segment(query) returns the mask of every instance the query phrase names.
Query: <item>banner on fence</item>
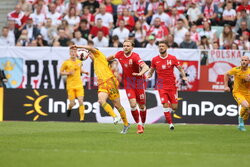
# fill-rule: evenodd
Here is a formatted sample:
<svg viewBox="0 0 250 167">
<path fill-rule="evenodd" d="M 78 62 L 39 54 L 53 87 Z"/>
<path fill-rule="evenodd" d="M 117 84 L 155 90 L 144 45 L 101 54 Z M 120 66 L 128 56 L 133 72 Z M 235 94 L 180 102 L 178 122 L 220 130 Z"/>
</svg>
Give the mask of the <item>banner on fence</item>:
<svg viewBox="0 0 250 167">
<path fill-rule="evenodd" d="M 66 117 L 66 108 L 69 103 L 66 99 L 66 91 L 59 89 L 55 90 L 49 89 L 40 89 L 36 90 L 30 89 L 5 89 L 4 93 L 3 116 L 3 120 L 41 121 L 79 121 L 78 106 L 77 100 L 72 112 L 71 117 Z M 217 124 L 237 124 L 238 107 L 231 94 L 230 93 L 194 92 L 179 92 L 179 106 L 177 111 L 173 115 L 174 123 L 194 123 Z M 85 107 L 85 121 L 88 122 L 109 123 L 113 123 L 113 118 L 108 115 L 99 105 L 97 97 L 97 90 L 85 90 L 85 99 L 84 103 Z M 146 91 L 147 101 L 147 118 L 146 123 L 149 124 L 165 122 L 165 118 L 163 113 L 163 109 L 158 92 L 154 90 L 154 91 Z M 130 107 L 125 90 L 120 90 L 121 102 L 125 109 L 127 114 L 128 120 L 130 123 L 134 123 L 134 121 L 130 111 Z M 115 110 L 116 114 L 119 114 L 117 110 Z M 12 100 L 15 95 L 15 101 Z"/>
</svg>

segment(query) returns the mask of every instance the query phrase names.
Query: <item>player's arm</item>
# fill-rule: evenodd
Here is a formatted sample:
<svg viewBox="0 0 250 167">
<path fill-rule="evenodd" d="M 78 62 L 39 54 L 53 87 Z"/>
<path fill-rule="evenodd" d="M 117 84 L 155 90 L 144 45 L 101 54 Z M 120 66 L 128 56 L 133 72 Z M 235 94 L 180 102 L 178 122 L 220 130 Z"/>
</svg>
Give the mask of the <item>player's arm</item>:
<svg viewBox="0 0 250 167">
<path fill-rule="evenodd" d="M 178 65 L 177 68 L 181 74 L 182 78 L 184 81 L 188 81 L 187 77 L 186 76 L 186 72 L 185 74 L 184 70 L 181 65 Z"/>
<path fill-rule="evenodd" d="M 147 79 L 151 78 L 154 72 L 155 72 L 155 68 L 151 67 L 149 70 L 148 75 L 147 73 L 146 79 Z"/>
<path fill-rule="evenodd" d="M 82 48 L 87 50 L 93 53 L 96 53 L 97 51 L 97 49 L 93 47 L 86 45 L 73 45 L 77 48 Z"/>
<path fill-rule="evenodd" d="M 107 61 L 111 61 L 115 59 L 115 55 L 110 55 L 112 56 L 108 56 L 107 59 L 106 57 Z"/>
<path fill-rule="evenodd" d="M 226 72 L 224 75 L 224 91 L 226 92 L 230 92 L 230 87 L 228 86 L 228 82 L 231 75 L 230 76 L 229 72 Z"/>
<path fill-rule="evenodd" d="M 145 63 L 143 63 L 140 65 L 141 69 L 139 73 L 132 73 L 133 76 L 141 76 L 145 74 L 149 69 L 148 65 Z"/>
</svg>

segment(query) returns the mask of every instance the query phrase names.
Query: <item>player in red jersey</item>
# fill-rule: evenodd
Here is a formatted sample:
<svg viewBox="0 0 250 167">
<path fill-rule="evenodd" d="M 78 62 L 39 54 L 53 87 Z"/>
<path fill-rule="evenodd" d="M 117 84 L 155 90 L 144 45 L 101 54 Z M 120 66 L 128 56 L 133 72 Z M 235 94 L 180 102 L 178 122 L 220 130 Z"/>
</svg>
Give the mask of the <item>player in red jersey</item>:
<svg viewBox="0 0 250 167">
<path fill-rule="evenodd" d="M 114 55 L 107 57 L 108 62 L 109 61 L 115 59 L 117 59 L 120 63 L 122 67 L 123 71 L 123 77 L 124 87 L 126 91 L 129 101 L 132 115 L 135 121 L 138 125 L 137 126 L 137 133 L 143 133 L 144 131 L 144 126 L 146 119 L 146 98 L 145 93 L 146 85 L 145 78 L 144 74 L 149 70 L 149 68 L 146 64 L 140 57 L 137 53 L 133 52 L 132 51 L 134 46 L 133 42 L 129 40 L 125 40 L 123 43 L 123 51 L 119 51 Z M 137 109 L 137 105 L 138 103 L 140 110 L 140 114 Z M 140 119 L 141 117 L 141 121 L 140 123 Z"/>
<path fill-rule="evenodd" d="M 187 81 L 187 78 L 183 69 L 176 57 L 167 53 L 167 51 L 168 47 L 166 42 L 164 41 L 160 41 L 159 44 L 159 49 L 160 55 L 157 56 L 153 58 L 151 63 L 151 67 L 147 75 L 147 78 L 151 78 L 155 70 L 158 76 L 157 83 L 156 87 L 157 87 L 164 110 L 164 114 L 166 119 L 169 124 L 169 126 L 170 130 L 174 130 L 174 126 L 172 120 L 171 114 L 172 110 L 177 110 L 178 100 L 177 88 L 174 73 L 174 67 L 178 67 L 177 68 L 180 72 L 184 81 Z"/>
</svg>

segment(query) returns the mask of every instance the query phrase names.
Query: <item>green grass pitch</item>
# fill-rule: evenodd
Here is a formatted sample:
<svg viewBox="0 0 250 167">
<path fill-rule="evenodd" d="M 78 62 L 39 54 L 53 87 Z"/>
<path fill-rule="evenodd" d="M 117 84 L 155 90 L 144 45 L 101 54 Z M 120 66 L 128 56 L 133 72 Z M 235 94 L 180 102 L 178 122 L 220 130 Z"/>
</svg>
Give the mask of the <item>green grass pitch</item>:
<svg viewBox="0 0 250 167">
<path fill-rule="evenodd" d="M 90 167 L 94 166 L 99 167 L 130 167 L 134 166 L 139 167 L 250 167 L 250 126 L 247 127 L 248 131 L 244 132 L 237 131 L 236 126 L 212 125 L 175 125 L 175 131 L 169 131 L 167 124 L 161 124 L 147 125 L 145 129 L 145 133 L 140 135 L 136 134 L 136 126 L 132 125 L 128 134 L 124 135 L 119 133 L 123 124 L 116 125 L 110 124 L 84 123 L 48 122 L 0 122 L 0 167 L 26 167 L 33 166 L 56 167 L 54 166 L 67 167 L 73 166 Z"/>
</svg>

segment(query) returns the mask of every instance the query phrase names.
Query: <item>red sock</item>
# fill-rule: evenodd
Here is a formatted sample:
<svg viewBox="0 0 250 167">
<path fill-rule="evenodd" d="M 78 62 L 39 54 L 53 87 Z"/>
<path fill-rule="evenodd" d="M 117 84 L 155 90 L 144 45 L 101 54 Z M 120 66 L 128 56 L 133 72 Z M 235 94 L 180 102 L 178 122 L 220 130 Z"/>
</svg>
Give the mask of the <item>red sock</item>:
<svg viewBox="0 0 250 167">
<path fill-rule="evenodd" d="M 164 112 L 165 117 L 168 123 L 171 124 L 172 124 L 172 117 L 170 112 Z"/>
<path fill-rule="evenodd" d="M 146 119 L 146 116 L 147 110 L 143 111 L 140 111 L 140 115 L 142 123 L 145 123 Z"/>
<path fill-rule="evenodd" d="M 137 109 L 133 111 L 131 111 L 131 113 L 136 123 L 139 123 L 139 113 Z"/>
</svg>

